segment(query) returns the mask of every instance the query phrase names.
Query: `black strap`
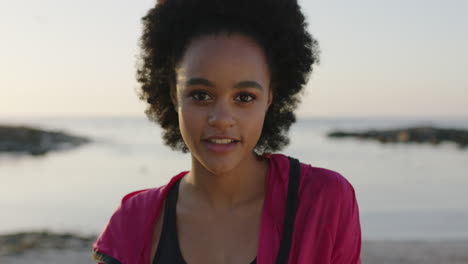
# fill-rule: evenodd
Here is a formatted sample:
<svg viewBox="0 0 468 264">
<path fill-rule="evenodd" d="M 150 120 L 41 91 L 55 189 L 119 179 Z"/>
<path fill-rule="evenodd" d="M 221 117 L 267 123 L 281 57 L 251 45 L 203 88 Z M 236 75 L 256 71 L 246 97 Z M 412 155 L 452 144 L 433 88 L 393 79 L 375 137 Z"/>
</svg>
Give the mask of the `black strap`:
<svg viewBox="0 0 468 264">
<path fill-rule="evenodd" d="M 97 262 L 97 263 L 112 264 L 121 264 L 119 261 L 108 255 L 102 253 L 98 251 L 93 251 L 93 260 Z"/>
<path fill-rule="evenodd" d="M 163 222 L 161 233 L 155 256 L 152 263 L 169 263 L 186 264 L 185 260 L 184 260 L 179 247 L 179 243 L 177 235 L 176 218 L 176 205 L 178 197 L 179 187 L 182 178 L 175 182 L 169 191 L 167 197 L 166 197 Z"/>
<path fill-rule="evenodd" d="M 293 234 L 297 203 L 297 197 L 299 185 L 300 175 L 300 164 L 298 160 L 292 157 L 288 157 L 290 161 L 290 166 L 288 187 L 287 202 L 286 206 L 284 222 L 283 227 L 283 231 L 278 254 L 276 261 L 276 264 L 287 264 L 292 243 L 292 238 Z"/>
</svg>

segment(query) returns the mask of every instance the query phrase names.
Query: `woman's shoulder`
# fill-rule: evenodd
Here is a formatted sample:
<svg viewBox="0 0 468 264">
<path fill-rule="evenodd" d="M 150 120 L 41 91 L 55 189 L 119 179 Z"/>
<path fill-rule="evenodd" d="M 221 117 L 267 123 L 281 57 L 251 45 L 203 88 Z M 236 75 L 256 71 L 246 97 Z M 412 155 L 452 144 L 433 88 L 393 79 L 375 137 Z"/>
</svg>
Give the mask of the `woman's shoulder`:
<svg viewBox="0 0 468 264">
<path fill-rule="evenodd" d="M 300 168 L 304 170 L 302 182 L 303 182 L 305 186 L 310 187 L 316 186 L 318 187 L 327 189 L 327 191 L 339 191 L 343 189 L 354 189 L 352 185 L 345 176 L 338 172 L 334 170 L 326 168 L 318 167 L 307 164 L 302 163 Z"/>
<path fill-rule="evenodd" d="M 123 196 L 121 201 L 121 205 L 119 209 L 126 210 L 136 210 L 143 209 L 149 207 L 154 206 L 154 203 L 164 199 L 168 189 L 179 179 L 184 176 L 188 172 L 184 171 L 171 178 L 171 180 L 166 184 L 161 186 L 148 189 L 144 189 L 131 192 Z"/>
<path fill-rule="evenodd" d="M 162 203 L 166 196 L 168 189 L 180 178 L 187 173 L 186 172 L 182 172 L 171 178 L 171 179 L 167 184 L 157 187 L 152 188 L 133 191 L 123 196 L 119 205 L 111 217 L 108 224 L 113 222 L 122 221 L 131 221 L 133 222 L 148 219 L 148 212 L 154 212 Z"/>
<path fill-rule="evenodd" d="M 316 166 L 312 163 L 310 163 L 302 158 L 298 158 L 300 162 L 300 174 L 301 176 L 300 183 L 301 188 L 313 189 L 315 188 L 331 190 L 347 189 L 353 189 L 353 187 L 349 181 L 340 173 L 334 170 L 320 167 Z M 281 176 L 286 183 L 288 178 L 289 172 L 289 159 L 290 157 L 283 154 L 268 154 L 266 155 L 271 161 L 272 170 L 279 171 Z"/>
<path fill-rule="evenodd" d="M 153 203 L 162 197 L 161 193 L 162 194 L 167 185 L 168 184 L 148 189 L 144 189 L 131 192 L 123 196 L 121 200 L 119 208 L 116 210 L 125 210 L 123 211 L 131 210 L 129 211 L 141 209 L 146 207 Z"/>
<path fill-rule="evenodd" d="M 349 210 L 354 211 L 357 207 L 357 202 L 355 190 L 353 186 L 347 178 L 340 173 L 334 170 L 310 165 L 309 164 L 301 163 L 302 176 L 301 181 L 299 195 L 301 200 L 306 204 L 314 204 L 310 207 L 316 210 L 325 210 L 337 213 L 344 210 L 349 211 Z"/>
<path fill-rule="evenodd" d="M 150 237 L 154 221 L 160 213 L 168 188 L 178 179 L 183 176 L 186 172 L 182 172 L 172 178 L 168 184 L 158 187 L 130 192 L 123 197 L 118 207 L 114 212 L 96 241 L 93 246 L 94 251 L 114 258 L 121 261 L 125 259 L 131 259 L 135 257 L 132 254 L 139 251 Z"/>
<path fill-rule="evenodd" d="M 359 258 L 361 243 L 361 233 L 358 204 L 356 198 L 354 187 L 347 178 L 340 173 L 334 170 L 315 166 L 305 163 L 301 163 L 301 180 L 299 196 L 298 215 L 303 217 L 296 218 L 296 225 L 305 235 L 300 245 L 313 245 L 318 236 L 321 236 L 322 245 L 327 245 L 333 248 L 332 258 L 334 263 L 360 263 Z"/>
<path fill-rule="evenodd" d="M 135 191 L 125 195 L 117 208 L 113 213 L 103 230 L 93 245 L 93 256 L 95 261 L 100 262 L 106 259 L 114 259 L 119 261 L 115 263 L 127 263 L 129 259 L 134 259 L 138 258 L 137 252 L 142 248 L 145 235 L 148 233 L 149 224 L 154 216 L 153 210 L 149 210 L 151 205 L 156 206 L 163 190 L 164 186 L 155 188 Z"/>
</svg>

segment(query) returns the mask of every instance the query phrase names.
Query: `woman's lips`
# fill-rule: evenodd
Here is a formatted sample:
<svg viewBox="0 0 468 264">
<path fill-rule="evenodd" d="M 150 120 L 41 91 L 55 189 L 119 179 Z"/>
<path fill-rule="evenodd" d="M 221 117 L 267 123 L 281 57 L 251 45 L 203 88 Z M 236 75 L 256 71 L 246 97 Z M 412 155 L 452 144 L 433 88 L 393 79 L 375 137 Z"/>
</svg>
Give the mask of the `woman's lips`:
<svg viewBox="0 0 468 264">
<path fill-rule="evenodd" d="M 218 153 L 224 153 L 228 152 L 232 150 L 236 147 L 239 142 L 240 141 L 236 141 L 226 144 L 219 144 L 204 140 L 203 142 L 207 148 L 209 150 Z"/>
</svg>

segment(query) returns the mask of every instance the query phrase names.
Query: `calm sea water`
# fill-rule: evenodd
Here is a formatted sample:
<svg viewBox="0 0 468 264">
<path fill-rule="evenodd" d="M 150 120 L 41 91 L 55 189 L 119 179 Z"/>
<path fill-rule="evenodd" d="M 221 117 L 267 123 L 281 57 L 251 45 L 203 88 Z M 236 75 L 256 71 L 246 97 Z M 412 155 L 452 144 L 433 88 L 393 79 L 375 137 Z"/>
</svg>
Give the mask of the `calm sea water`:
<svg viewBox="0 0 468 264">
<path fill-rule="evenodd" d="M 47 129 L 63 130 L 70 133 L 91 137 L 96 142 L 70 151 L 52 153 L 39 157 L 0 155 L 0 233 L 37 229 L 80 232 L 86 234 L 99 233 L 125 194 L 135 190 L 154 187 L 164 184 L 174 175 L 190 168 L 190 155 L 172 151 L 162 144 L 159 127 L 142 117 L 64 118 L 8 118 L 2 117 L 0 123 L 35 125 Z M 445 127 L 468 128 L 468 119 L 385 119 L 300 119 L 291 130 L 291 145 L 281 153 L 296 157 L 315 166 L 334 170 L 345 176 L 355 187 L 361 214 L 361 221 L 364 239 L 468 239 L 468 150 L 460 150 L 453 144 L 445 143 L 439 146 L 423 145 L 382 145 L 376 142 L 351 139 L 334 140 L 326 138 L 326 133 L 333 129 L 352 129 L 385 128 L 429 124 Z"/>
</svg>

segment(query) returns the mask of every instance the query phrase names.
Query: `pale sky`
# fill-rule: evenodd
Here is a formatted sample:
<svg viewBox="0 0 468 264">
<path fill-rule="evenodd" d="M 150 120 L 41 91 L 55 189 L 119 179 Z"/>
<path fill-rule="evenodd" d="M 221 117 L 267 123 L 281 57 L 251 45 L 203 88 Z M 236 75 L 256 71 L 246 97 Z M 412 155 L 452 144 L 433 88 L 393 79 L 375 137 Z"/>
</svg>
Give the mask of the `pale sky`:
<svg viewBox="0 0 468 264">
<path fill-rule="evenodd" d="M 301 4 L 308 19 L 311 33 L 318 39 L 322 50 L 321 64 L 316 67 L 299 111 L 301 117 L 382 116 L 421 117 L 449 116 L 468 117 L 468 7 L 468 0 L 397 0 L 323 1 L 301 0 Z M 136 96 L 135 64 L 138 51 L 137 43 L 141 30 L 140 19 L 155 2 L 147 0 L 28 0 L 0 1 L 0 116 L 127 115 L 143 115 L 144 105 Z"/>
</svg>

